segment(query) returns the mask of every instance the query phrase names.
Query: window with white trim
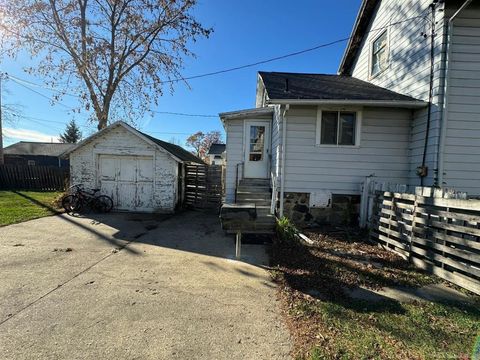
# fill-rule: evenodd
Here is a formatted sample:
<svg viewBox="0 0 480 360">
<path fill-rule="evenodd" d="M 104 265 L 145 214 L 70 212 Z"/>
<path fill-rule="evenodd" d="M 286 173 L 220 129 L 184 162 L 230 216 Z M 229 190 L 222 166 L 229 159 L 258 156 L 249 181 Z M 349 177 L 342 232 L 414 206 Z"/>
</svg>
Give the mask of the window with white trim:
<svg viewBox="0 0 480 360">
<path fill-rule="evenodd" d="M 371 54 L 371 67 L 370 72 L 371 76 L 376 76 L 387 68 L 388 64 L 388 34 L 386 29 L 384 32 L 380 34 L 377 38 L 372 41 Z"/>
<path fill-rule="evenodd" d="M 355 111 L 340 111 L 318 110 L 317 121 L 317 138 L 316 144 L 319 145 L 346 146 L 357 146 L 359 142 L 359 112 Z"/>
</svg>

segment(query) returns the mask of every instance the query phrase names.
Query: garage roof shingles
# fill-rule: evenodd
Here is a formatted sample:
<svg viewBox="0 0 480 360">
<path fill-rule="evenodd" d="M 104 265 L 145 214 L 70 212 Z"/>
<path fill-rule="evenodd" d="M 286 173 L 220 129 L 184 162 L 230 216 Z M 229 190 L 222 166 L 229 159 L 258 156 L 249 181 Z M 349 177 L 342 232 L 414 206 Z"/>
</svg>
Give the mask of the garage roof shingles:
<svg viewBox="0 0 480 360">
<path fill-rule="evenodd" d="M 180 146 L 160 140 L 145 133 L 139 131 L 141 134 L 158 145 L 163 148 L 176 157 L 185 162 L 193 162 L 203 164 L 205 163 L 202 160 L 190 152 L 186 150 Z"/>
<path fill-rule="evenodd" d="M 264 84 L 269 99 L 276 100 L 361 100 L 396 101 L 407 101 L 418 102 L 418 100 L 386 89 L 358 79 L 353 77 L 344 75 L 322 74 L 295 73 L 277 72 L 259 72 Z"/>
</svg>

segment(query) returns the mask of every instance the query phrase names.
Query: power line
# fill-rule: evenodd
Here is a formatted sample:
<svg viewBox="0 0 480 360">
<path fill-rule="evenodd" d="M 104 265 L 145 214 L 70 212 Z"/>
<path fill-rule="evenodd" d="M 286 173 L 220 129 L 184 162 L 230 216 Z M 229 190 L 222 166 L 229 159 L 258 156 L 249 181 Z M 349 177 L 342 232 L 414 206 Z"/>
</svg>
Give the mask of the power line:
<svg viewBox="0 0 480 360">
<path fill-rule="evenodd" d="M 170 83 L 208 77 L 231 72 L 240 70 L 268 63 L 303 54 L 334 45 L 351 39 L 353 37 L 351 36 L 339 39 L 312 47 L 294 52 L 247 64 L 192 76 L 176 78 L 157 82 L 160 84 Z M 61 90 L 47 87 L 25 80 L 12 76 L 7 74 L 8 78 L 27 89 L 39 95 L 72 111 L 76 110 L 68 106 L 26 85 L 25 83 L 48 90 L 57 92 L 79 98 L 83 98 L 80 96 L 75 94 L 67 93 Z M 201 117 L 210 118 L 217 118 L 217 115 L 203 114 L 192 114 L 175 112 L 159 111 L 150 110 L 153 112 L 159 114 L 163 114 L 179 116 Z M 421 15 L 409 18 L 389 24 L 385 26 L 369 30 L 369 31 L 365 33 L 369 33 L 385 29 L 389 27 L 424 17 L 423 13 Z M 151 83 L 147 85 L 153 85 Z"/>
<path fill-rule="evenodd" d="M 51 101 L 61 105 L 69 109 L 73 110 L 75 109 L 71 108 L 57 100 L 43 94 L 27 85 L 27 84 L 48 90 L 55 91 L 61 93 L 67 94 L 74 97 L 81 98 L 81 96 L 73 94 L 65 93 L 60 90 L 48 87 L 43 86 L 30 81 L 25 80 L 11 75 L 7 75 L 9 79 L 10 79 L 19 85 L 29 90 L 34 92 L 43 97 Z M 219 115 L 207 114 L 199 114 L 185 113 L 162 111 L 150 110 L 151 112 L 159 114 L 163 114 L 179 116 L 197 117 L 212 118 L 217 118 Z"/>
<path fill-rule="evenodd" d="M 14 79 L 8 76 L 8 78 L 17 84 L 35 93 L 40 96 L 45 98 L 54 103 L 56 103 L 72 111 L 75 111 L 75 109 L 66 105 L 61 102 L 46 95 L 45 95 L 38 91 L 26 85 L 21 82 Z"/>
<path fill-rule="evenodd" d="M 63 95 L 66 95 L 82 99 L 82 97 L 76 94 L 70 93 L 59 89 L 38 84 L 28 80 L 22 79 L 16 76 L 7 73 L 6 75 L 13 80 L 14 80 L 40 88 L 48 90 L 59 93 Z"/>
<path fill-rule="evenodd" d="M 183 113 L 174 112 L 162 111 L 158 111 L 150 110 L 153 112 L 159 114 L 164 114 L 180 116 L 197 117 L 214 118 L 218 118 L 218 115 L 205 114 L 201 114 Z"/>
<path fill-rule="evenodd" d="M 176 135 L 191 135 L 191 133 L 174 132 L 169 132 L 153 131 L 149 131 L 149 133 L 158 134 Z"/>
<path fill-rule="evenodd" d="M 349 36 L 326 43 L 321 44 L 308 48 L 267 59 L 247 64 L 215 71 L 186 77 L 181 77 L 157 82 L 160 84 L 177 82 L 212 76 L 235 71 L 260 65 L 296 56 L 340 43 L 351 39 L 353 36 Z M 395 22 L 394 22 L 387 25 L 369 30 L 365 34 L 381 30 L 416 19 L 425 18 L 423 13 L 420 15 Z M 63 91 L 58 89 L 45 87 L 28 81 L 17 78 L 18 80 L 26 82 L 32 85 L 61 93 L 65 93 Z M 80 98 L 81 96 L 74 94 L 68 94 Z M 147 85 L 153 85 L 151 83 Z"/>
<path fill-rule="evenodd" d="M 279 56 L 267 59 L 244 65 L 234 67 L 211 72 L 202 74 L 185 77 L 176 78 L 158 82 L 161 84 L 170 83 L 189 80 L 212 76 L 235 71 L 260 65 L 276 61 L 310 52 L 337 44 L 351 39 L 353 37 L 351 36 L 339 39 L 326 43 L 322 44 L 309 48 Z M 389 24 L 385 26 L 369 30 L 368 33 L 380 30 L 409 21 L 421 18 L 424 18 L 424 15 L 417 16 Z"/>
<path fill-rule="evenodd" d="M 177 78 L 158 82 L 161 84 L 170 83 L 189 80 L 206 77 L 212 76 L 235 71 L 256 66 L 283 59 L 295 56 L 316 50 L 322 48 L 330 46 L 346 41 L 350 39 L 350 37 L 347 37 L 323 44 L 310 48 L 291 53 L 260 61 L 248 64 L 225 69 L 193 76 Z"/>
</svg>

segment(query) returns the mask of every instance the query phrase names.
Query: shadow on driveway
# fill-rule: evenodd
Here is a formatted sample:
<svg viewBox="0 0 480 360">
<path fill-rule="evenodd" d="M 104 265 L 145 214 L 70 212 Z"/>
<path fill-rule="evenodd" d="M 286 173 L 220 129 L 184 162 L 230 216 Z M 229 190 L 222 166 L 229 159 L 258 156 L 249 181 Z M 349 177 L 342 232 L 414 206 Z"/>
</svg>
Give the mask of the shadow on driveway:
<svg viewBox="0 0 480 360">
<path fill-rule="evenodd" d="M 132 247 L 126 246 L 132 242 L 141 243 L 205 255 L 219 257 L 233 260 L 235 255 L 234 236 L 225 234 L 221 228 L 218 216 L 210 211 L 187 210 L 173 214 L 125 213 L 115 212 L 106 214 L 90 213 L 75 215 L 63 213 L 49 205 L 21 193 L 17 193 L 21 196 L 38 205 L 58 214 L 61 220 L 91 233 L 119 249 L 123 249 L 136 256 L 140 253 Z M 267 252 L 269 239 L 260 237 L 253 239 L 246 238 L 247 242 L 242 245 L 242 257 L 240 261 L 253 265 L 264 267 L 269 265 L 269 258 Z M 108 236 L 95 228 L 100 224 L 104 224 L 117 230 L 112 236 Z"/>
</svg>

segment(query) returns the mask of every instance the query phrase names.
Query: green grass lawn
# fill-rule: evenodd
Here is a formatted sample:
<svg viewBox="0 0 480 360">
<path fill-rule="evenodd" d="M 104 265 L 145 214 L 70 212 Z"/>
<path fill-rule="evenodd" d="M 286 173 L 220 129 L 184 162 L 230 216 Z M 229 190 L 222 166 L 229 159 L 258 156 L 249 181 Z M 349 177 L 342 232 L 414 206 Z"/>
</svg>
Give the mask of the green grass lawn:
<svg viewBox="0 0 480 360">
<path fill-rule="evenodd" d="M 60 196 L 61 192 L 46 192 L 24 191 L 0 191 L 0 226 L 8 225 L 55 214 L 59 210 L 54 201 Z"/>
</svg>

